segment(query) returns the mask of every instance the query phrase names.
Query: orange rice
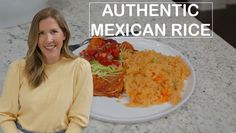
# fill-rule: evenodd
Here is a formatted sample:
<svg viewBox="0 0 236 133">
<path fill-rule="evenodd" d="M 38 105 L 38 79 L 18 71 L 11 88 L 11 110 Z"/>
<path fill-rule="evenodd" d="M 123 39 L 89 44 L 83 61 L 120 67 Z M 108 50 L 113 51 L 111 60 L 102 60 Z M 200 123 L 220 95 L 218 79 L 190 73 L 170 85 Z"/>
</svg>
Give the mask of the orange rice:
<svg viewBox="0 0 236 133">
<path fill-rule="evenodd" d="M 146 107 L 152 105 L 161 104 L 166 102 L 170 102 L 171 104 L 176 105 L 181 99 L 181 93 L 183 90 L 184 85 L 184 81 L 191 73 L 189 68 L 186 63 L 182 60 L 180 56 L 170 56 L 164 55 L 153 50 L 145 50 L 143 51 L 138 51 L 133 53 L 127 52 L 124 53 L 124 65 L 126 73 L 124 79 L 124 88 L 126 92 L 130 99 L 126 106 L 137 106 Z"/>
</svg>

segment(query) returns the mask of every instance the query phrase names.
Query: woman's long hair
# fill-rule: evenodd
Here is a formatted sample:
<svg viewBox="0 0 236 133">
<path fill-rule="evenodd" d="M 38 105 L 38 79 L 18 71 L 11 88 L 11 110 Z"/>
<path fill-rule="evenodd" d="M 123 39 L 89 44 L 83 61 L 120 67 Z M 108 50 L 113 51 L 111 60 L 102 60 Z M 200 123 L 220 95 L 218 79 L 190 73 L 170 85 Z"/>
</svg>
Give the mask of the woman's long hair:
<svg viewBox="0 0 236 133">
<path fill-rule="evenodd" d="M 42 54 L 37 44 L 38 43 L 39 35 L 39 24 L 41 20 L 51 17 L 55 19 L 62 30 L 66 38 L 63 42 L 63 45 L 61 51 L 61 55 L 64 57 L 68 58 L 75 59 L 76 57 L 69 49 L 68 45 L 70 37 L 70 32 L 67 24 L 64 18 L 56 9 L 50 7 L 42 10 L 37 13 L 33 18 L 29 33 L 28 40 L 28 49 L 26 57 L 25 56 L 26 62 L 25 68 L 24 70 L 29 84 L 34 88 L 38 87 L 47 77 L 44 70 L 44 65 L 43 61 Z"/>
</svg>

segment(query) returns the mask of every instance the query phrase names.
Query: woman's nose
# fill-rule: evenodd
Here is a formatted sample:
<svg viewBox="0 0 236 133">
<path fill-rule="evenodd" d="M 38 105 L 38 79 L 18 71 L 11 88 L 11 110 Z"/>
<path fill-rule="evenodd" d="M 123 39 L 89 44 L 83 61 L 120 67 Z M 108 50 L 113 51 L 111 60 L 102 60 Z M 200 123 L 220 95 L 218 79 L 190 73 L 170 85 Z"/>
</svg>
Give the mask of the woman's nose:
<svg viewBox="0 0 236 133">
<path fill-rule="evenodd" d="M 46 42 L 49 43 L 53 41 L 53 38 L 51 34 L 47 34 L 46 37 Z"/>
</svg>

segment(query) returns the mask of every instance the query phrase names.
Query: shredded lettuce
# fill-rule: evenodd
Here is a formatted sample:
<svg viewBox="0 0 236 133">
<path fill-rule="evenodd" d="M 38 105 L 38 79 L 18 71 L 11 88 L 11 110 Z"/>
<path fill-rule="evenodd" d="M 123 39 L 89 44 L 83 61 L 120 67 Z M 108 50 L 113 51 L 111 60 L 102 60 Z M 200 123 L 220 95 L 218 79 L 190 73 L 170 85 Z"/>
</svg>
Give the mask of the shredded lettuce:
<svg viewBox="0 0 236 133">
<path fill-rule="evenodd" d="M 124 61 L 124 49 L 120 49 L 120 53 L 119 57 L 120 63 L 121 64 L 123 65 Z"/>
<path fill-rule="evenodd" d="M 105 66 L 99 63 L 99 62 L 95 60 L 91 62 L 90 61 L 92 72 L 93 75 L 97 75 L 97 76 L 102 78 L 105 79 L 106 79 L 107 76 L 115 76 L 121 73 L 120 72 L 117 68 L 118 67 L 112 66 Z"/>
</svg>

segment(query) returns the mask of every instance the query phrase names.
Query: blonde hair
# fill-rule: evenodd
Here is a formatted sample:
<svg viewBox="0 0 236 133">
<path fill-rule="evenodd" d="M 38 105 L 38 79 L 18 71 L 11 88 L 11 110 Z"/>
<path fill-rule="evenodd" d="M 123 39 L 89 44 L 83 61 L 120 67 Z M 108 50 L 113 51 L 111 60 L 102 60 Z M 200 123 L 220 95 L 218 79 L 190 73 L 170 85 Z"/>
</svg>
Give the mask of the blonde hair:
<svg viewBox="0 0 236 133">
<path fill-rule="evenodd" d="M 34 88 L 38 87 L 47 77 L 47 76 L 44 71 L 44 64 L 42 58 L 41 52 L 38 46 L 37 46 L 39 35 L 39 24 L 41 20 L 51 17 L 55 19 L 62 30 L 66 38 L 63 42 L 63 45 L 61 51 L 61 55 L 64 57 L 68 58 L 75 59 L 76 57 L 69 49 L 68 45 L 70 37 L 70 32 L 67 24 L 64 18 L 60 13 L 60 12 L 53 8 L 50 7 L 48 8 L 43 9 L 36 14 L 33 19 L 32 22 L 29 33 L 28 40 L 28 49 L 27 54 L 25 58 L 26 60 L 25 73 L 27 78 L 30 85 Z"/>
</svg>

